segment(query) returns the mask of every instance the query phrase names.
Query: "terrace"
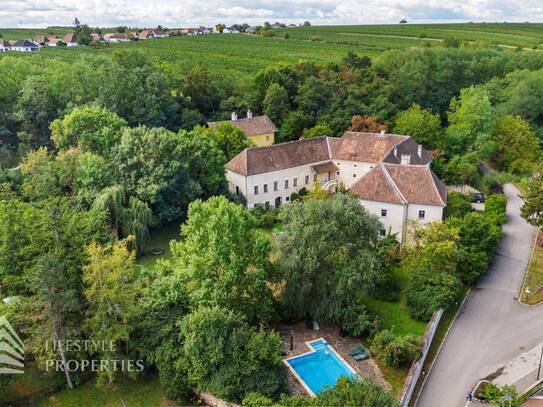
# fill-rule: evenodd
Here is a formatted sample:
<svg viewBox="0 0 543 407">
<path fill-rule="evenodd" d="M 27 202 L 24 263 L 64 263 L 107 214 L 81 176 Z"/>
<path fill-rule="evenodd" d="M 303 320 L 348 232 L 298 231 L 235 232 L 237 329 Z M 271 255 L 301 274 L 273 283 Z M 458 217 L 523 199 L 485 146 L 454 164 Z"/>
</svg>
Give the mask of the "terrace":
<svg viewBox="0 0 543 407">
<path fill-rule="evenodd" d="M 288 358 L 306 353 L 311 350 L 306 343 L 322 338 L 355 370 L 359 377 L 370 379 L 381 385 L 387 390 L 391 390 L 391 386 L 383 377 L 374 360 L 371 358 L 361 361 L 356 360 L 348 354 L 351 350 L 360 344 L 360 339 L 349 337 L 340 337 L 337 326 L 320 326 L 320 330 L 307 330 L 305 320 L 291 325 L 279 325 L 273 328 L 278 331 L 283 339 L 283 344 L 284 358 Z M 307 392 L 293 374 L 289 370 L 288 379 L 289 392 L 293 394 L 307 396 Z M 290 336 L 292 333 L 292 351 L 290 348 Z"/>
</svg>

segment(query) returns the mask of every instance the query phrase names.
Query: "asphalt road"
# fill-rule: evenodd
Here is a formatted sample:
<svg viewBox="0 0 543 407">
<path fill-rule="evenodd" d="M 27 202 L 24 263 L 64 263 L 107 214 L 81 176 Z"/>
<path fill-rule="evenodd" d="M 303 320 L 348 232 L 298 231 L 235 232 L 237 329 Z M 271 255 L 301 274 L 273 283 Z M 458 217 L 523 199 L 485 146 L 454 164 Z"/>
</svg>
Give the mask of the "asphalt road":
<svg viewBox="0 0 543 407">
<path fill-rule="evenodd" d="M 479 379 L 486 377 L 502 364 L 534 347 L 543 340 L 543 306 L 530 307 L 520 304 L 517 300 L 531 252 L 535 229 L 523 220 L 520 215 L 521 200 L 518 196 L 518 191 L 512 184 L 507 184 L 504 189 L 508 200 L 507 211 L 508 221 L 504 228 L 504 236 L 488 272 L 469 294 L 453 325 L 422 391 L 417 407 L 453 407 L 465 405 L 467 392 L 475 386 Z"/>
</svg>

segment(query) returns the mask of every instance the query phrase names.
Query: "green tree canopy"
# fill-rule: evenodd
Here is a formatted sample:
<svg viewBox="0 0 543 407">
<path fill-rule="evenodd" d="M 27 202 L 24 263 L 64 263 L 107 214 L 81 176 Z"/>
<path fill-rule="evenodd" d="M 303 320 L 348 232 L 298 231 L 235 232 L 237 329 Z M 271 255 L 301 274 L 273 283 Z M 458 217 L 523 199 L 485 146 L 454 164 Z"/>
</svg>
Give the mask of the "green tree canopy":
<svg viewBox="0 0 543 407">
<path fill-rule="evenodd" d="M 494 130 L 492 134 L 492 139 L 497 148 L 491 158 L 500 170 L 504 170 L 519 174 L 530 172 L 541 157 L 541 153 L 539 147 L 539 139 L 531 129 L 528 123 L 518 116 L 507 115 L 498 119 Z"/>
<path fill-rule="evenodd" d="M 50 126 L 52 135 L 52 139 L 57 149 L 66 149 L 72 147 L 78 147 L 85 151 L 88 151 L 105 157 L 109 156 L 113 147 L 119 140 L 121 136 L 121 129 L 126 126 L 126 121 L 118 116 L 117 114 L 97 106 L 86 106 L 75 109 L 61 119 L 57 119 L 52 122 Z"/>
<path fill-rule="evenodd" d="M 303 130 L 303 138 L 311 138 L 323 136 L 333 136 L 333 131 L 327 125 L 323 124 L 318 124 L 313 127 L 308 129 Z"/>
<path fill-rule="evenodd" d="M 191 280 L 189 294 L 192 307 L 217 305 L 234 311 L 244 316 L 250 321 L 269 322 L 273 313 L 270 284 L 274 276 L 272 266 L 269 259 L 271 251 L 270 241 L 255 227 L 256 221 L 246 208 L 230 202 L 225 197 L 213 197 L 205 202 L 198 200 L 190 204 L 187 222 L 182 226 L 182 241 L 172 242 L 172 267 Z"/>
<path fill-rule="evenodd" d="M 254 144 L 250 141 L 242 130 L 228 123 L 223 123 L 216 127 L 207 129 L 208 134 L 212 137 L 216 144 L 223 153 L 227 161 L 231 160 L 234 157 L 246 148 L 254 146 Z M 196 128 L 195 131 L 201 132 L 201 129 Z"/>
<path fill-rule="evenodd" d="M 263 103 L 263 110 L 265 114 L 267 114 L 276 126 L 280 126 L 286 114 L 289 112 L 290 104 L 287 90 L 277 83 L 272 83 L 267 90 Z"/>
<path fill-rule="evenodd" d="M 419 105 L 415 104 L 408 109 L 399 113 L 395 119 L 394 133 L 398 134 L 411 136 L 416 142 L 421 144 L 428 149 L 435 149 L 443 144 L 442 135 L 443 137 L 443 130 L 441 126 L 441 122 L 439 115 L 435 114 L 429 109 L 422 109 Z"/>
<path fill-rule="evenodd" d="M 301 317 L 308 315 L 324 322 L 333 322 L 340 323 L 345 309 L 361 291 L 372 289 L 376 281 L 379 270 L 374 250 L 377 244 L 380 225 L 376 218 L 368 214 L 355 198 L 345 194 L 337 194 L 326 200 L 309 199 L 304 202 L 294 202 L 284 207 L 281 216 L 284 226 L 284 230 L 280 237 L 280 249 L 279 266 L 283 279 L 283 300 L 286 311 L 289 315 Z"/>
<path fill-rule="evenodd" d="M 452 99 L 450 106 L 448 115 L 449 125 L 446 132 L 446 148 L 449 153 L 454 154 L 461 154 L 470 151 L 479 151 L 483 157 L 487 157 L 494 151 L 494 147 L 490 137 L 495 128 L 496 118 L 495 112 L 487 92 L 481 88 L 471 87 L 462 89 L 459 97 Z"/>
<path fill-rule="evenodd" d="M 245 323 L 243 318 L 230 310 L 216 306 L 209 308 L 198 308 L 186 317 L 181 324 L 181 332 L 183 340 L 183 351 L 186 361 L 189 380 L 203 390 L 208 390 L 216 396 L 233 401 L 240 401 L 248 392 L 256 392 L 271 397 L 276 397 L 286 389 L 286 374 L 281 359 L 281 342 L 278 333 L 259 332 Z"/>
</svg>

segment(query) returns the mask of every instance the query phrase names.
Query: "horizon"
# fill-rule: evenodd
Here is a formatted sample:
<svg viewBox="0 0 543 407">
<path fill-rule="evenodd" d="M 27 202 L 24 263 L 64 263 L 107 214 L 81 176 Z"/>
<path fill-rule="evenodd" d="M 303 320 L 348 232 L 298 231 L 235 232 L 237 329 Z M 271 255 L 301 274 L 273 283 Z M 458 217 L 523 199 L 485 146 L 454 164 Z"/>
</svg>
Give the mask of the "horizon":
<svg viewBox="0 0 543 407">
<path fill-rule="evenodd" d="M 447 5 L 435 0 L 427 2 L 420 0 L 369 0 L 361 7 L 356 0 L 297 0 L 291 1 L 279 0 L 271 2 L 260 0 L 247 4 L 234 0 L 186 0 L 181 7 L 175 0 L 165 0 L 159 4 L 146 0 L 133 0 L 128 4 L 127 0 L 83 0 L 73 4 L 67 4 L 59 0 L 53 0 L 47 3 L 37 0 L 4 0 L 0 14 L 0 27 L 16 29 L 57 27 L 69 27 L 76 16 L 84 24 L 96 27 L 114 27 L 118 26 L 149 27 L 160 25 L 168 27 L 203 25 L 246 23 L 253 25 L 278 22 L 289 24 L 299 24 L 306 21 L 319 26 L 348 25 L 374 25 L 397 24 L 402 18 L 413 24 L 492 23 L 518 23 L 543 21 L 543 8 L 537 0 L 522 0 L 513 5 L 503 0 L 452 0 Z"/>
</svg>

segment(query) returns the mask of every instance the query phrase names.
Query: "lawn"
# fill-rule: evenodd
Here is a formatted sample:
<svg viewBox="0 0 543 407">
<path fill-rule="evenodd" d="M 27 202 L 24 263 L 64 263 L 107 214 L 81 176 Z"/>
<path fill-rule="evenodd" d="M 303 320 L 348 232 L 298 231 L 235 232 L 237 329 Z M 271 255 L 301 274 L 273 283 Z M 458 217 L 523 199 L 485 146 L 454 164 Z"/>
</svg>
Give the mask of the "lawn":
<svg viewBox="0 0 543 407">
<path fill-rule="evenodd" d="M 535 244 L 534 250 L 528 269 L 522 290 L 521 297 L 522 302 L 532 305 L 538 304 L 543 301 L 543 236 L 539 232 L 537 241 Z M 528 294 L 525 289 L 530 289 Z"/>
<path fill-rule="evenodd" d="M 120 377 L 118 383 L 102 388 L 97 388 L 95 380 L 88 381 L 73 389 L 67 389 L 43 399 L 35 405 L 39 407 L 51 406 L 74 407 L 117 407 L 124 405 L 132 407 L 139 406 L 145 407 L 152 406 L 154 407 L 177 406 L 176 403 L 165 398 L 159 384 L 158 378 L 154 377 L 149 379 L 131 380 L 125 377 Z"/>
<path fill-rule="evenodd" d="M 25 364 L 24 373 L 16 375 L 12 381 L 5 387 L 0 387 L 0 404 L 3 405 L 1 402 L 8 403 L 13 403 L 25 397 L 28 397 L 38 393 L 43 390 L 61 384 L 65 383 L 65 377 L 59 374 L 53 375 L 48 375 L 37 368 L 34 362 Z"/>
<path fill-rule="evenodd" d="M 159 259 L 171 259 L 170 242 L 172 240 L 180 240 L 180 223 L 175 222 L 160 229 L 154 230 L 151 233 L 151 237 L 147 242 L 145 246 L 145 255 L 137 259 L 137 264 L 147 268 L 152 268 Z M 153 248 L 160 248 L 164 250 L 164 253 L 160 255 L 153 255 L 148 251 Z"/>
</svg>

